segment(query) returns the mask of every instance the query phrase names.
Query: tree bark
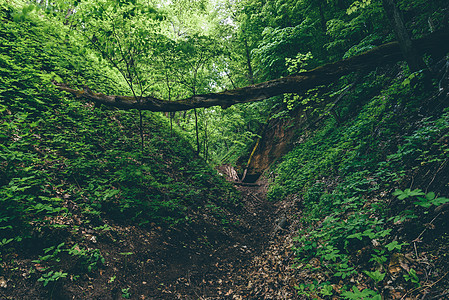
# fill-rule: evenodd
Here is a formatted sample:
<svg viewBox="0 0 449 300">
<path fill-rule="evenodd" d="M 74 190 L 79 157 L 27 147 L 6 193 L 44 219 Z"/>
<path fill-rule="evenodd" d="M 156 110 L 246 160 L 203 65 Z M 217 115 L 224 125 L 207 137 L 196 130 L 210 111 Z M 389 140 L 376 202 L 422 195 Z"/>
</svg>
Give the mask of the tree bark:
<svg viewBox="0 0 449 300">
<path fill-rule="evenodd" d="M 323 6 L 323 2 L 321 1 L 319 1 L 318 5 L 320 16 L 321 25 L 324 35 L 326 35 L 327 29 L 327 22 L 324 13 Z"/>
<path fill-rule="evenodd" d="M 248 79 L 250 84 L 254 84 L 255 83 L 254 78 L 253 69 L 252 71 L 251 55 L 248 43 L 246 37 L 243 37 L 243 39 L 245 50 L 246 59 L 248 72 Z"/>
<path fill-rule="evenodd" d="M 196 137 L 196 141 L 197 147 L 196 154 L 198 155 L 200 152 L 200 148 L 199 133 L 198 120 L 198 116 L 196 108 L 194 108 L 195 125 Z"/>
<path fill-rule="evenodd" d="M 406 28 L 400 11 L 397 5 L 396 0 L 382 0 L 384 10 L 394 30 L 395 35 L 399 43 L 400 48 L 403 55 L 411 71 L 414 72 L 426 68 L 425 64 L 421 56 L 414 49 L 412 41 Z"/>
<path fill-rule="evenodd" d="M 177 101 L 166 101 L 149 96 L 143 97 L 137 102 L 133 96 L 106 95 L 93 92 L 89 89 L 81 90 L 73 89 L 63 84 L 54 83 L 59 90 L 68 92 L 77 97 L 98 103 L 123 109 L 134 109 L 170 112 L 188 110 L 196 108 L 218 106 L 226 108 L 235 104 L 259 101 L 287 93 L 299 93 L 320 85 L 326 85 L 338 80 L 342 76 L 360 70 L 369 70 L 385 64 L 397 62 L 403 58 L 399 42 L 392 42 L 380 46 L 360 55 L 336 62 L 324 65 L 310 71 L 232 90 L 226 90 L 222 92 L 197 95 Z M 449 32 L 447 30 L 437 32 L 413 42 L 412 46 L 418 54 L 427 53 L 442 56 L 449 52 Z"/>
</svg>

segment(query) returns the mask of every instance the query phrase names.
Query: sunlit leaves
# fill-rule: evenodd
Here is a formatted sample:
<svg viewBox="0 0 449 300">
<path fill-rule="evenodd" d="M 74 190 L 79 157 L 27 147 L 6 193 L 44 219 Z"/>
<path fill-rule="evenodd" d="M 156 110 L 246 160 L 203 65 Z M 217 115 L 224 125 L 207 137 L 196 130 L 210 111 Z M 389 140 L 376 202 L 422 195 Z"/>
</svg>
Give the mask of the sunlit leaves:
<svg viewBox="0 0 449 300">
<path fill-rule="evenodd" d="M 266 28 L 263 33 L 263 38 L 260 42 L 258 48 L 253 50 L 254 57 L 257 64 L 257 68 L 262 78 L 271 79 L 276 78 L 282 75 L 286 75 L 285 60 L 289 57 L 295 57 L 301 47 L 307 40 L 311 39 L 311 33 L 307 32 L 308 28 L 299 25 L 295 27 L 279 28 Z"/>
<path fill-rule="evenodd" d="M 351 14 L 357 11 L 362 8 L 364 8 L 370 5 L 372 0 L 363 0 L 359 1 L 355 1 L 347 10 L 347 14 Z"/>
<path fill-rule="evenodd" d="M 148 87 L 153 82 L 150 78 L 151 74 L 151 57 L 153 54 L 154 44 L 158 37 L 160 30 L 160 26 L 159 21 L 162 17 L 154 7 L 144 4 L 139 1 L 120 1 L 120 2 L 104 0 L 93 2 L 86 1 L 79 5 L 76 16 L 79 29 L 88 40 L 94 49 L 102 54 L 103 58 L 111 63 L 111 65 L 119 70 L 135 95 L 138 90 L 139 96 L 143 94 Z"/>
</svg>

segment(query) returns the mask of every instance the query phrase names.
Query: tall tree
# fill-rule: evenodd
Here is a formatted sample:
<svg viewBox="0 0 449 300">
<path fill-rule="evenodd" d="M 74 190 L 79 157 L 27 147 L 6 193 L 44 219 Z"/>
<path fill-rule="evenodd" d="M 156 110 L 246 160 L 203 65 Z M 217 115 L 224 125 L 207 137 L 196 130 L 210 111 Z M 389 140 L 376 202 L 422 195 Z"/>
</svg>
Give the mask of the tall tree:
<svg viewBox="0 0 449 300">
<path fill-rule="evenodd" d="M 152 79 L 151 60 L 155 42 L 160 32 L 159 20 L 161 16 L 155 8 L 139 1 L 124 2 L 107 0 L 95 2 L 86 1 L 77 6 L 79 10 L 75 15 L 78 20 L 78 29 L 87 39 L 92 47 L 96 50 L 115 68 L 120 72 L 127 84 L 136 102 L 141 102 L 142 98 L 148 91 L 154 83 Z M 144 149 L 144 132 L 142 111 L 138 108 L 141 143 L 141 148 Z"/>
<path fill-rule="evenodd" d="M 426 68 L 425 64 L 421 56 L 419 56 L 416 50 L 413 45 L 412 41 L 404 23 L 402 15 L 395 0 L 382 0 L 383 7 L 388 18 L 392 26 L 396 37 L 398 41 L 403 55 L 411 71 L 416 71 Z"/>
</svg>

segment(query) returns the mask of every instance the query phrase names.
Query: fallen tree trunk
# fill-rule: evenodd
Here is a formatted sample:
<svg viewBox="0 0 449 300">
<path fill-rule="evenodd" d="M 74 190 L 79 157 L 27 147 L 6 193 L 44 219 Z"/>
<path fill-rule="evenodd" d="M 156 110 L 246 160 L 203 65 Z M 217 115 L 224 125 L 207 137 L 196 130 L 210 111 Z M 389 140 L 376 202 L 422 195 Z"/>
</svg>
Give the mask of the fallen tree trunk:
<svg viewBox="0 0 449 300">
<path fill-rule="evenodd" d="M 219 106 L 226 108 L 235 104 L 265 100 L 271 97 L 287 93 L 297 93 L 306 91 L 316 86 L 332 83 L 344 75 L 357 71 L 371 69 L 388 63 L 392 63 L 403 59 L 398 42 L 392 42 L 380 46 L 362 54 L 337 62 L 324 65 L 309 71 L 241 88 L 215 93 L 204 94 L 176 101 L 169 101 L 158 99 L 154 97 L 143 97 L 140 102 L 131 96 L 106 95 L 93 92 L 89 89 L 77 90 L 62 84 L 55 84 L 59 90 L 68 92 L 78 97 L 98 103 L 123 109 L 134 109 L 171 112 L 203 107 Z M 449 51 L 449 32 L 445 30 L 431 34 L 423 38 L 413 41 L 413 45 L 419 54 L 429 53 L 442 56 Z"/>
</svg>

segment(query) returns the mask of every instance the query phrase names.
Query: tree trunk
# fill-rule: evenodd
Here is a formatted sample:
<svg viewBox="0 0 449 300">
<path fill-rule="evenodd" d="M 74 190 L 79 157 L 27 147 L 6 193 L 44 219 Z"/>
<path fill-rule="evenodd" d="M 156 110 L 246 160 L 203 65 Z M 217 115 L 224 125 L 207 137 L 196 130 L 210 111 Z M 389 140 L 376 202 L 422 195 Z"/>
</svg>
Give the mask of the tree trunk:
<svg viewBox="0 0 449 300">
<path fill-rule="evenodd" d="M 426 68 L 425 64 L 421 57 L 414 48 L 412 41 L 406 28 L 400 11 L 397 5 L 396 0 L 382 0 L 383 5 L 386 15 L 390 22 L 393 28 L 400 47 L 402 53 L 411 71 L 414 72 Z"/>
<path fill-rule="evenodd" d="M 243 37 L 243 39 L 245 50 L 246 59 L 248 71 L 248 79 L 251 85 L 255 83 L 254 78 L 253 69 L 252 71 L 251 55 L 247 41 L 246 37 Z"/>
<path fill-rule="evenodd" d="M 226 108 L 235 104 L 259 101 L 287 93 L 301 93 L 320 85 L 325 85 L 338 80 L 342 76 L 361 70 L 365 71 L 376 68 L 383 64 L 393 63 L 402 59 L 402 52 L 398 42 L 392 42 L 373 49 L 360 55 L 336 62 L 324 65 L 313 70 L 233 90 L 228 90 L 218 93 L 212 93 L 200 95 L 195 94 L 191 97 L 177 101 L 168 101 L 151 97 L 143 97 L 138 101 L 132 96 L 105 95 L 100 93 L 96 93 L 87 88 L 83 90 L 77 90 L 70 88 L 63 84 L 55 84 L 59 90 L 69 92 L 77 97 L 93 101 L 97 103 L 124 109 L 135 109 L 155 111 L 180 111 L 203 107 L 219 106 Z M 413 42 L 413 46 L 417 54 L 428 53 L 443 57 L 449 50 L 449 31 L 439 31 Z"/>
<path fill-rule="evenodd" d="M 143 153 L 144 147 L 144 136 L 143 121 L 142 110 L 139 109 L 139 127 L 140 131 L 141 145 L 141 149 Z"/>
<path fill-rule="evenodd" d="M 204 111 L 204 158 L 207 163 L 208 159 L 208 131 L 207 133 L 208 127 L 206 111 Z"/>
<path fill-rule="evenodd" d="M 200 152 L 200 148 L 199 133 L 198 120 L 198 116 L 196 108 L 194 108 L 195 123 L 196 137 L 196 141 L 197 147 L 196 154 L 198 155 Z"/>
<path fill-rule="evenodd" d="M 327 29 L 327 22 L 324 14 L 323 7 L 322 8 L 323 4 L 322 1 L 319 1 L 318 5 L 320 16 L 321 25 L 324 35 L 326 35 Z"/>
</svg>

